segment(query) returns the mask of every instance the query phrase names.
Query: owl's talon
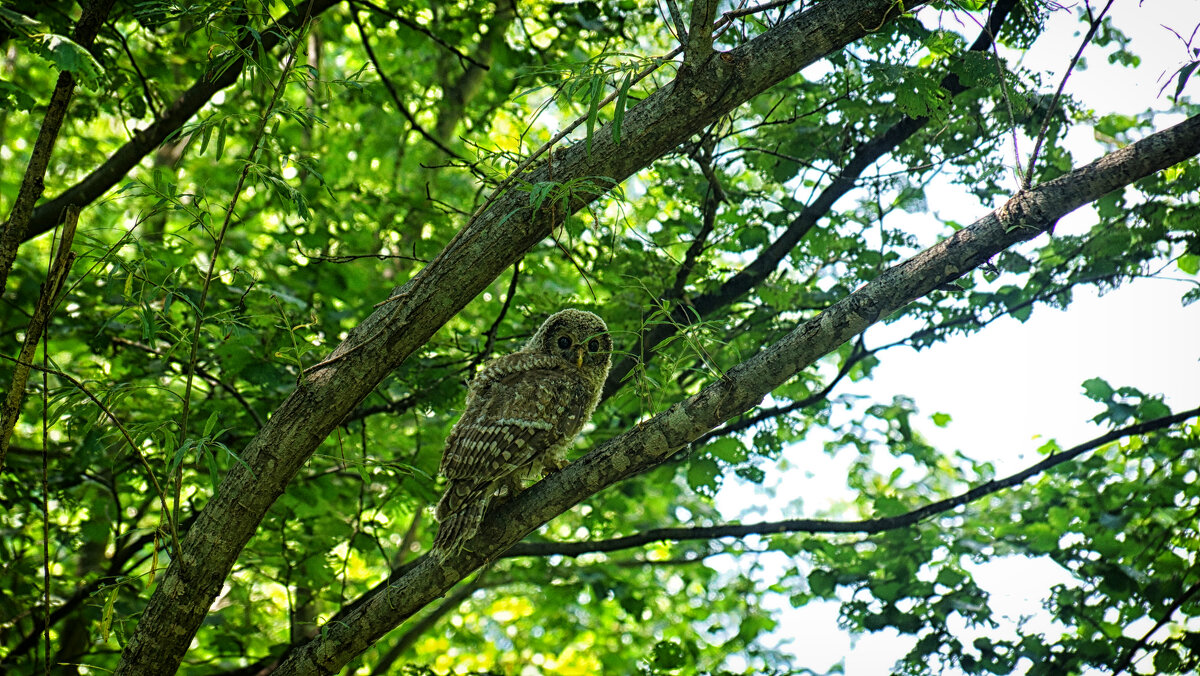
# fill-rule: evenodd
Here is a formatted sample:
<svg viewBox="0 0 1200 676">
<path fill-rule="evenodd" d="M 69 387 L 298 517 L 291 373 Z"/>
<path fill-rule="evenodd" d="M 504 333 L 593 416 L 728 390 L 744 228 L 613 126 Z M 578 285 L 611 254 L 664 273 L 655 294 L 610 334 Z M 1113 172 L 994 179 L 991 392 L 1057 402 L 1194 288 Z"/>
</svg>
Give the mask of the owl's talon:
<svg viewBox="0 0 1200 676">
<path fill-rule="evenodd" d="M 569 466 L 570 462 L 564 459 L 554 459 L 547 462 L 547 465 L 542 469 L 541 478 L 544 479 L 560 472 Z"/>
</svg>

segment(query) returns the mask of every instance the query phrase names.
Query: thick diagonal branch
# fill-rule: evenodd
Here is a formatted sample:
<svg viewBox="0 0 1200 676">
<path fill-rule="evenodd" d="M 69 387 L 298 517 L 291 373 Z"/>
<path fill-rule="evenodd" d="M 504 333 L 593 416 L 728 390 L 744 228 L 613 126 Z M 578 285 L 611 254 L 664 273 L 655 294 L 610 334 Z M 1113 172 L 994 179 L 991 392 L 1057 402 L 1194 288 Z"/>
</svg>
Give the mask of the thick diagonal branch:
<svg viewBox="0 0 1200 676">
<path fill-rule="evenodd" d="M 1110 192 L 1200 153 L 1200 116 L 1195 116 L 1029 191 L 1022 192 L 999 209 L 887 271 L 748 360 L 727 371 L 719 381 L 600 446 L 560 472 L 531 487 L 489 515 L 479 532 L 456 558 L 439 560 L 423 556 L 411 569 L 336 622 L 325 625 L 322 634 L 288 658 L 275 673 L 284 676 L 335 672 L 391 629 L 443 594 L 478 566 L 501 555 L 535 529 L 595 493 L 656 464 L 721 423 L 757 405 L 767 393 L 882 318 L 896 312 L 910 302 L 961 276 L 1009 247 L 1041 233 L 1062 216 Z"/>
<path fill-rule="evenodd" d="M 526 192 L 510 191 L 496 198 L 461 230 L 442 252 L 360 325 L 320 366 L 311 370 L 240 455 L 246 463 L 233 467 L 186 537 L 180 554 L 159 583 L 125 648 L 117 674 L 173 674 L 237 558 L 269 508 L 321 442 L 386 375 L 427 342 L 439 328 L 534 245 L 546 238 L 563 216 L 562 210 L 533 210 Z M 899 15 L 903 9 L 892 0 L 830 0 L 781 22 L 778 26 L 699 68 L 689 88 L 666 85 L 626 112 L 619 147 L 608 129 L 597 131 L 590 148 L 581 142 L 554 155 L 554 181 L 565 182 L 582 177 L 608 177 L 615 185 L 674 148 L 729 111 L 801 69 Z M 600 195 L 580 192 L 567 205 L 571 213 L 585 207 Z M 550 179 L 550 168 L 544 165 L 523 178 L 534 184 Z M 335 655 L 358 654 L 364 643 L 338 647 Z M 341 657 L 320 658 L 326 664 Z M 923 4 L 915 0 L 907 8 Z"/>
<path fill-rule="evenodd" d="M 929 117 L 905 117 L 878 135 L 858 145 L 850 155 L 850 159 L 828 186 L 791 221 L 780 235 L 752 262 L 716 289 L 696 296 L 687 305 L 677 304 L 672 312 L 671 321 L 658 322 L 648 327 L 638 341 L 636 350 L 629 351 L 628 356 L 614 364 L 606 381 L 602 396 L 605 400 L 620 389 L 632 370 L 652 357 L 654 349 L 682 327 L 703 319 L 743 297 L 771 274 L 792 250 L 830 210 L 837 201 L 854 188 L 861 174 L 925 126 Z M 985 26 L 968 51 L 989 51 L 998 31 L 1016 4 L 1018 0 L 1001 0 L 993 8 Z M 941 86 L 952 98 L 968 89 L 953 72 L 942 79 Z"/>
</svg>

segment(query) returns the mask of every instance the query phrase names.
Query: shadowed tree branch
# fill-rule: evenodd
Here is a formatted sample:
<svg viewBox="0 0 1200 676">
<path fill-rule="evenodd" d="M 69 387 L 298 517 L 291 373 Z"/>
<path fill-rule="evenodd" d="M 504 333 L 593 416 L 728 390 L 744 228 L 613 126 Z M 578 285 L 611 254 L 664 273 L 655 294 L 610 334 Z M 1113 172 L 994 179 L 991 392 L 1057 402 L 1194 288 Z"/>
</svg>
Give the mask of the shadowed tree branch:
<svg viewBox="0 0 1200 676">
<path fill-rule="evenodd" d="M 329 357 L 311 370 L 239 455 L 245 463 L 233 466 L 189 532 L 180 553 L 163 576 L 124 648 L 117 674 L 173 674 L 238 557 L 270 507 L 320 443 L 375 386 L 519 257 L 548 236 L 564 214 L 558 210 L 533 210 L 526 192 L 509 190 L 477 213 L 434 259 L 353 330 Z M 663 86 L 626 111 L 619 146 L 608 125 L 596 132 L 591 148 L 578 143 L 554 155 L 554 178 L 562 182 L 575 177 L 605 176 L 615 185 L 676 147 L 723 115 L 811 63 L 894 18 L 903 10 L 891 0 L 832 0 L 785 19 L 779 25 L 698 68 L 690 87 Z M 347 644 L 339 629 L 331 629 L 321 640 L 337 647 L 329 654 L 313 642 L 280 669 L 310 672 L 315 658 L 325 665 L 340 664 L 378 638 L 372 625 Z M 464 559 L 461 570 L 439 575 L 446 586 L 432 596 L 414 593 L 390 615 L 396 623 L 429 602 L 479 563 Z M 574 192 L 565 211 L 572 213 L 585 207 L 607 190 Z M 523 177 L 531 183 L 550 179 L 550 166 L 544 165 Z M 359 610 L 380 613 L 374 598 Z M 525 517 L 523 531 L 510 544 L 536 526 Z M 413 573 L 429 574 L 428 561 Z"/>
<path fill-rule="evenodd" d="M 238 55 L 257 47 L 265 51 L 273 50 L 286 32 L 298 29 L 305 16 L 315 17 L 336 4 L 339 0 L 310 0 L 298 5 L 268 28 L 253 36 L 245 37 L 231 55 L 214 62 L 202 77 L 163 111 L 160 117 L 109 156 L 107 160 L 72 187 L 34 209 L 22 238 L 27 240 L 49 231 L 60 222 L 62 210 L 69 204 L 84 206 L 94 201 L 115 185 L 148 154 L 181 128 L 190 119 L 219 91 L 235 83 L 245 66 L 245 58 Z"/>
<path fill-rule="evenodd" d="M 1187 411 L 1114 430 L 1064 451 L 1056 453 L 1025 469 L 1003 478 L 989 481 L 955 496 L 934 502 L 915 510 L 895 516 L 851 521 L 811 519 L 794 519 L 746 524 L 726 524 L 704 527 L 684 527 L 655 529 L 627 536 L 597 541 L 565 542 L 519 542 L 503 553 L 500 558 L 523 556 L 578 556 L 589 553 L 611 552 L 663 541 L 683 541 L 710 540 L 727 537 L 742 538 L 752 535 L 766 535 L 784 533 L 853 533 L 873 534 L 907 527 L 1005 489 L 1019 485 L 1053 467 L 1073 460 L 1083 454 L 1122 438 L 1146 434 L 1173 426 L 1200 415 L 1200 407 Z"/>
<path fill-rule="evenodd" d="M 8 276 L 14 263 L 19 246 L 33 226 L 32 217 L 36 215 L 34 206 L 44 191 L 44 178 L 76 84 L 73 72 L 63 71 L 59 75 L 31 153 L 15 202 L 7 220 L 0 227 L 0 294 L 5 290 Z M 74 31 L 74 41 L 86 49 L 91 47 L 100 28 L 112 7 L 114 0 L 95 0 L 84 5 L 84 11 Z M 55 217 L 60 218 L 68 206 L 83 206 L 78 202 L 65 202 L 58 205 Z"/>
<path fill-rule="evenodd" d="M 476 568 L 502 554 L 534 530 L 591 495 L 661 461 L 717 425 L 757 405 L 766 394 L 877 321 L 978 266 L 1006 248 L 1042 233 L 1062 216 L 1110 192 L 1200 153 L 1200 116 L 1195 116 L 1012 198 L 1005 205 L 940 242 L 893 267 L 749 359 L 728 370 L 720 380 L 604 444 L 490 513 L 476 536 L 453 558 L 420 557 L 406 572 L 336 621 L 326 624 L 321 635 L 292 654 L 276 671 L 280 674 L 332 673 L 375 643 L 378 638 L 440 596 Z"/>
<path fill-rule="evenodd" d="M 696 296 L 686 305 L 676 305 L 669 321 L 655 324 L 640 336 L 637 349 L 629 351 L 630 356 L 614 364 L 605 383 L 602 401 L 616 392 L 638 364 L 647 362 L 653 355 L 654 348 L 675 333 L 680 326 L 687 326 L 744 296 L 776 270 L 780 263 L 842 196 L 853 189 L 863 172 L 926 125 L 930 118 L 915 118 L 906 116 L 877 136 L 859 145 L 850 159 L 829 185 L 789 223 L 781 235 L 751 263 L 713 291 Z M 985 51 L 991 48 L 995 36 L 1018 0 L 1001 0 L 993 8 L 984 29 L 968 51 Z M 941 85 L 952 97 L 968 90 L 952 72 L 942 80 Z"/>
</svg>

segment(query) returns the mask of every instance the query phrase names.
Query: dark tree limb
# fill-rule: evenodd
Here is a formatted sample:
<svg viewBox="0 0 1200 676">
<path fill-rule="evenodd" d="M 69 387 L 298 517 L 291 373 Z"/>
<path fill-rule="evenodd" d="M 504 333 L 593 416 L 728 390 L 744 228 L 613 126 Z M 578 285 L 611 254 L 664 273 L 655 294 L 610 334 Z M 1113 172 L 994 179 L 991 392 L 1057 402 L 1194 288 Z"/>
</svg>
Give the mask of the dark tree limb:
<svg viewBox="0 0 1200 676">
<path fill-rule="evenodd" d="M 630 355 L 614 364 L 605 383 L 602 400 L 612 396 L 622 385 L 634 368 L 652 358 L 654 348 L 676 332 L 678 326 L 687 326 L 742 297 L 776 270 L 780 263 L 842 196 L 853 189 L 863 172 L 926 125 L 930 119 L 906 117 L 877 136 L 859 145 L 854 151 L 851 159 L 814 201 L 809 204 L 788 224 L 783 233 L 752 262 L 716 289 L 693 298 L 687 306 L 675 306 L 670 321 L 654 324 L 639 338 L 639 349 L 630 351 Z M 984 29 L 970 47 L 970 51 L 984 51 L 990 49 L 996 34 L 1016 4 L 1018 0 L 1000 0 L 993 8 Z M 941 85 L 952 97 L 967 90 L 955 73 L 943 78 Z"/>
<path fill-rule="evenodd" d="M 551 234 L 563 214 L 532 210 L 526 192 L 510 191 L 498 196 L 469 221 L 435 258 L 369 316 L 317 368 L 313 368 L 240 454 L 245 463 L 233 467 L 188 533 L 179 556 L 161 578 L 124 650 L 117 674 L 173 674 L 237 558 L 270 507 L 321 442 L 376 385 L 524 253 Z M 905 11 L 892 0 L 830 0 L 785 20 L 774 28 L 700 67 L 689 88 L 666 85 L 626 111 L 619 147 L 608 128 L 596 131 L 590 151 L 580 142 L 555 154 L 555 180 L 601 175 L 619 183 L 747 100 Z M 311 643 L 280 669 L 310 673 L 333 670 L 378 638 L 373 624 L 347 641 L 339 628 L 331 628 L 319 644 Z M 455 562 L 456 569 L 437 574 L 442 583 L 430 586 L 428 580 L 389 613 L 393 625 L 426 605 L 481 562 L 466 559 Z M 579 211 L 601 195 L 576 192 L 564 211 Z M 517 541 L 538 524 L 529 520 L 535 513 L 543 522 L 554 514 L 544 510 L 523 515 Z M 534 183 L 551 178 L 545 164 L 522 177 Z M 421 579 L 437 568 L 425 561 L 411 573 Z M 373 598 L 359 612 L 381 613 Z M 912 0 L 904 8 L 920 6 L 922 0 Z"/>
<path fill-rule="evenodd" d="M 852 337 L 918 298 L 963 275 L 1009 247 L 1042 233 L 1062 216 L 1109 193 L 1200 153 L 1200 114 L 1016 196 L 999 209 L 892 268 L 749 359 L 728 370 L 723 377 L 692 396 L 601 445 L 560 472 L 550 476 L 490 513 L 477 534 L 455 558 L 422 557 L 396 579 L 335 622 L 326 623 L 321 635 L 295 652 L 275 671 L 282 676 L 335 672 L 390 630 L 439 597 L 476 568 L 504 553 L 534 530 L 591 495 L 661 461 L 721 423 L 757 405 L 765 395 Z"/>
<path fill-rule="evenodd" d="M 408 122 L 411 128 L 441 151 L 458 160 L 462 160 L 462 157 L 447 147 L 438 139 L 433 136 L 420 125 L 401 99 L 390 79 L 388 78 L 376 56 L 369 39 L 365 26 L 359 18 L 357 10 L 351 6 L 350 13 L 354 24 L 358 30 L 363 48 L 398 110 Z"/>
<path fill-rule="evenodd" d="M 1170 605 L 1151 629 L 1144 634 L 1116 665 L 1113 672 L 1113 676 L 1119 676 L 1130 667 L 1136 654 L 1148 645 L 1150 637 L 1171 621 L 1176 611 L 1183 605 L 1200 593 L 1200 582 L 1197 582 L 1181 593 Z"/>
<path fill-rule="evenodd" d="M 372 676 L 388 674 L 390 668 L 419 638 L 433 627 L 446 614 L 455 609 L 481 587 L 482 573 L 469 583 L 461 584 L 435 607 L 413 623 L 381 657 L 374 665 L 371 672 Z"/>
<path fill-rule="evenodd" d="M 673 542 L 707 540 L 729 537 L 742 538 L 752 535 L 767 535 L 785 533 L 850 533 L 873 534 L 908 527 L 1005 489 L 1017 486 L 1055 466 L 1071 461 L 1083 454 L 1122 438 L 1146 434 L 1168 428 L 1200 415 L 1200 407 L 1187 411 L 1114 430 L 1064 451 L 1050 455 L 1041 461 L 1009 476 L 986 482 L 957 495 L 931 503 L 918 509 L 896 516 L 850 521 L 811 519 L 795 519 L 747 524 L 723 524 L 705 527 L 661 528 L 607 540 L 572 542 L 519 542 L 503 553 L 500 558 L 523 556 L 578 556 L 590 553 L 612 552 L 664 541 Z"/>
<path fill-rule="evenodd" d="M 350 0 L 351 5 L 361 5 L 380 15 L 385 16 L 408 28 L 424 35 L 440 46 L 453 54 L 459 59 L 484 70 L 489 69 L 488 65 L 479 61 L 445 41 L 427 28 L 411 20 L 373 3 L 368 0 Z"/>
<path fill-rule="evenodd" d="M 19 245 L 33 227 L 34 205 L 44 192 L 44 177 L 76 83 L 73 73 L 63 70 L 58 78 L 31 153 L 29 161 L 12 210 L 0 233 L 0 295 L 5 290 L 7 278 L 14 263 Z M 91 47 L 115 0 L 94 0 L 85 5 L 83 13 L 74 31 L 73 40 L 87 50 Z M 65 202 L 57 206 L 58 212 L 63 212 L 68 205 L 82 206 L 81 202 Z"/>
<path fill-rule="evenodd" d="M 245 66 L 245 58 L 237 55 L 250 51 L 258 44 L 267 53 L 279 44 L 282 35 L 298 28 L 306 15 L 317 16 L 341 0 L 308 0 L 259 33 L 258 42 L 252 35 L 242 39 L 232 55 L 215 62 L 199 80 L 167 107 L 156 121 L 138 132 L 98 167 L 75 185 L 34 209 L 21 239 L 27 240 L 49 231 L 59 223 L 63 208 L 70 204 L 85 206 L 98 198 L 124 178 L 143 158 L 176 132 L 189 120 L 219 91 L 235 83 Z"/>
<path fill-rule="evenodd" d="M 66 220 L 56 252 L 40 294 L 33 315 L 29 320 L 7 395 L 0 407 L 0 471 L 3 471 L 12 433 L 20 416 L 30 369 L 26 364 L 32 361 L 37 347 L 50 320 L 59 296 L 75 257 L 71 249 L 79 216 L 79 208 L 72 206 L 67 209 Z"/>
</svg>

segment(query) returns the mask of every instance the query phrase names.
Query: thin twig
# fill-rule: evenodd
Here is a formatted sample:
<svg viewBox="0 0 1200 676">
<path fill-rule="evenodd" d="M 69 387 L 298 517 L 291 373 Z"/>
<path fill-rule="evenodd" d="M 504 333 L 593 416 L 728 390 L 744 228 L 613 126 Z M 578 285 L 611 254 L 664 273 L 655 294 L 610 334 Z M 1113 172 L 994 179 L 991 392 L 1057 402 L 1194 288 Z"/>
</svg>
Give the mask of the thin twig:
<svg viewBox="0 0 1200 676">
<path fill-rule="evenodd" d="M 409 123 L 412 128 L 428 141 L 447 154 L 456 159 L 465 161 L 465 159 L 446 146 L 422 127 L 401 100 L 391 81 L 386 75 L 371 46 L 364 26 L 358 16 L 358 12 L 352 9 L 350 13 L 353 21 L 359 32 L 360 40 L 369 59 L 374 66 L 377 73 L 399 111 Z"/>
<path fill-rule="evenodd" d="M 525 556 L 577 556 L 588 553 L 611 552 L 663 541 L 711 540 L 726 537 L 742 538 L 752 535 L 765 535 L 785 533 L 857 533 L 874 534 L 910 526 L 1004 489 L 1016 486 L 1045 471 L 1121 438 L 1145 434 L 1170 427 L 1200 415 L 1200 406 L 1181 413 L 1117 429 L 1060 453 L 1053 454 L 1039 462 L 1007 477 L 986 482 L 957 495 L 928 504 L 923 507 L 896 516 L 850 521 L 797 519 L 747 524 L 727 524 L 705 527 L 655 529 L 627 536 L 605 540 L 573 542 L 518 542 L 498 558 Z"/>
<path fill-rule="evenodd" d="M 437 44 L 454 54 L 458 58 L 484 70 L 489 70 L 489 66 L 475 59 L 451 45 L 423 26 L 373 3 L 368 0 L 350 0 L 350 4 L 360 4 L 377 13 L 392 19 L 409 28 L 425 35 Z"/>
<path fill-rule="evenodd" d="M 50 662 L 51 643 L 50 634 L 50 615 L 51 579 L 49 546 L 50 536 L 50 516 L 48 470 L 49 462 L 49 375 L 43 370 L 41 400 L 42 406 L 41 473 L 42 513 L 43 597 L 43 633 L 45 664 L 45 676 L 49 676 L 51 671 Z M 41 335 L 42 347 L 42 364 L 44 368 L 49 366 L 49 348 L 48 333 L 43 331 Z M 73 233 L 77 224 L 79 208 L 71 207 L 72 212 L 67 214 L 65 229 Z M 59 260 L 50 260 L 47 265 L 46 280 L 55 278 L 55 267 Z"/>
<path fill-rule="evenodd" d="M 144 97 L 156 120 L 160 118 L 161 114 L 160 108 L 155 101 L 147 79 L 138 64 L 129 46 L 126 38 L 122 32 L 114 25 L 111 30 L 117 35 L 122 46 L 123 50 L 129 59 L 132 67 L 137 75 L 142 88 Z"/>
<path fill-rule="evenodd" d="M 170 527 L 174 549 L 173 554 L 178 557 L 180 553 L 178 535 L 176 529 L 176 521 L 172 516 L 164 493 L 148 461 L 142 453 L 129 432 L 112 411 L 99 400 L 83 383 L 63 371 L 17 360 L 0 353 L 0 357 L 35 370 L 49 374 L 64 380 L 80 391 L 98 407 L 113 424 L 123 436 L 134 454 L 143 466 L 160 502 L 163 512 Z"/>
<path fill-rule="evenodd" d="M 687 29 L 685 25 L 680 11 L 675 0 L 665 0 L 669 16 L 675 29 L 676 33 L 675 37 L 682 48 L 686 43 L 688 38 Z"/>
<path fill-rule="evenodd" d="M 428 263 L 428 260 L 417 257 L 400 254 L 346 254 L 330 255 L 312 254 L 305 252 L 300 244 L 296 243 L 295 248 L 299 254 L 312 261 L 333 263 L 337 264 L 351 262 L 355 260 L 371 258 L 378 260 L 404 260 L 424 263 Z"/>
<path fill-rule="evenodd" d="M 79 217 L 80 208 L 73 206 L 68 208 L 56 254 L 50 266 L 33 313 L 28 323 L 23 343 L 17 359 L 18 364 L 31 362 L 38 344 L 46 329 L 68 273 L 75 258 L 71 248 Z M 19 365 L 14 371 L 9 390 L 0 410 L 0 471 L 3 470 L 11 438 L 20 414 L 30 371 L 29 367 Z"/>
<path fill-rule="evenodd" d="M 181 449 L 186 443 L 190 410 L 190 402 L 196 368 L 201 331 L 207 299 L 225 237 L 244 186 L 266 134 L 267 127 L 288 80 L 288 76 L 297 60 L 297 53 L 311 21 L 311 15 L 307 14 L 304 18 L 299 28 L 293 35 L 292 49 L 285 61 L 271 98 L 262 115 L 246 160 L 240 173 L 214 246 L 195 311 L 196 317 L 192 328 L 190 352 L 186 368 L 187 374 L 183 398 L 178 444 Z M 183 463 L 179 462 L 174 478 L 174 498 L 173 521 L 179 513 L 182 488 Z M 311 13 L 311 2 L 308 7 Z"/>
<path fill-rule="evenodd" d="M 1187 589 L 1169 606 L 1164 614 L 1152 628 L 1144 634 L 1128 652 L 1114 670 L 1113 676 L 1118 676 L 1130 666 L 1137 652 L 1146 646 L 1151 636 L 1168 623 L 1179 608 L 1193 597 L 1200 592 L 1200 582 L 1197 582 Z"/>
<path fill-rule="evenodd" d="M 1089 20 L 1090 26 L 1062 79 L 1058 88 L 1045 112 L 1041 128 L 1029 160 L 1021 188 L 1028 190 L 1031 186 L 1032 178 L 1038 156 L 1047 133 L 1049 124 L 1068 80 L 1087 46 L 1094 37 L 1106 14 L 1115 0 L 1109 0 L 1105 6 L 1094 20 Z"/>
<path fill-rule="evenodd" d="M 724 12 L 721 17 L 730 20 L 752 14 L 758 13 L 785 6 L 792 3 L 795 0 L 776 0 L 776 1 L 761 4 L 746 8 Z"/>
<path fill-rule="evenodd" d="M 505 299 L 499 313 L 487 332 L 484 348 L 472 361 L 469 368 L 472 373 L 493 350 L 499 328 L 503 321 L 515 297 L 519 280 L 520 266 L 520 259 L 513 265 L 513 272 Z"/>
<path fill-rule="evenodd" d="M 253 419 L 260 429 L 265 423 L 259 414 L 234 386 L 223 381 L 197 365 L 195 369 L 197 375 L 213 384 L 218 385 L 236 399 Z M 186 366 L 186 362 L 182 358 L 170 356 L 148 345 L 118 336 L 114 336 L 111 340 L 115 344 L 131 347 L 173 362 Z"/>
</svg>

